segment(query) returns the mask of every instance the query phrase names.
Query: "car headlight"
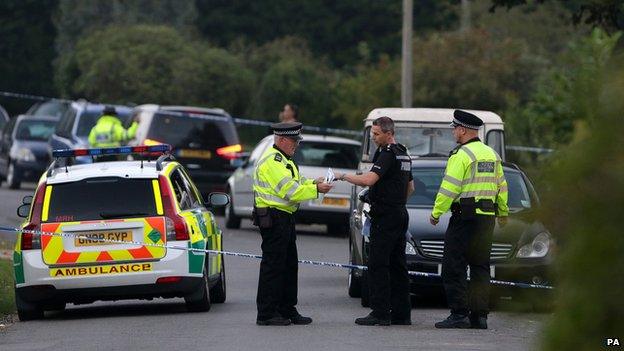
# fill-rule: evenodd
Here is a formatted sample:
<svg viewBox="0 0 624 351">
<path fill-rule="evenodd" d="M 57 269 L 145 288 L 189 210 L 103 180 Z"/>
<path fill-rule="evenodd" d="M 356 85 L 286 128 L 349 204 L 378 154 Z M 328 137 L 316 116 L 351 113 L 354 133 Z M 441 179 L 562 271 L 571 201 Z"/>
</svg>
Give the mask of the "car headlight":
<svg viewBox="0 0 624 351">
<path fill-rule="evenodd" d="M 549 251 L 551 243 L 551 238 L 550 233 L 544 232 L 539 234 L 534 238 L 532 242 L 525 245 L 520 248 L 516 256 L 520 258 L 537 258 L 546 256 Z"/>
<path fill-rule="evenodd" d="M 28 162 L 29 161 L 35 161 L 35 157 L 31 150 L 26 148 L 22 148 L 18 149 L 15 155 L 16 160 L 24 161 Z"/>
<path fill-rule="evenodd" d="M 416 251 L 414 247 L 410 242 L 406 242 L 406 245 L 405 254 L 412 255 L 416 255 Z"/>
</svg>

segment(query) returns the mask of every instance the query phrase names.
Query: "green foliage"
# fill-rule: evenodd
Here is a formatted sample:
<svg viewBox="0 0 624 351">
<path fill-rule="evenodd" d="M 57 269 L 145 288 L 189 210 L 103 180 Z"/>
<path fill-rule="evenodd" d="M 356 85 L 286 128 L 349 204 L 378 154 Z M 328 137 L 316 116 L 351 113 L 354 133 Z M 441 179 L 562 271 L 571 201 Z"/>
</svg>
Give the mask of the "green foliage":
<svg viewBox="0 0 624 351">
<path fill-rule="evenodd" d="M 12 262 L 10 260 L 0 259 L 0 317 L 11 313 L 15 313 L 14 288 L 14 283 Z"/>
<path fill-rule="evenodd" d="M 148 102 L 163 104 L 193 104 L 220 107 L 234 113 L 241 113 L 250 99 L 251 89 L 253 82 L 252 73 L 244 65 L 242 61 L 224 50 L 211 48 L 199 43 L 187 40 L 171 27 L 138 25 L 131 27 L 111 27 L 94 33 L 78 42 L 74 54 L 78 75 L 74 83 L 68 90 L 73 96 L 83 96 L 91 100 L 122 103 L 133 102 L 143 103 Z"/>
<path fill-rule="evenodd" d="M 620 204 L 624 203 L 624 153 L 617 151 L 622 149 L 624 130 L 621 113 L 624 109 L 624 61 L 622 56 L 595 74 L 596 89 L 585 93 L 579 105 L 592 107 L 584 121 L 578 123 L 572 143 L 562 150 L 547 172 L 552 191 L 544 200 L 545 219 L 558 238 L 559 254 L 557 265 L 559 274 L 557 309 L 545 335 L 544 346 L 545 350 L 597 350 L 604 346 L 606 337 L 620 337 L 624 326 L 624 254 L 624 237 L 622 233 Z"/>
<path fill-rule="evenodd" d="M 0 2 L 0 51 L 2 55 L 0 62 L 0 90 L 36 94 L 55 95 L 52 82 L 53 77 L 51 62 L 55 55 L 53 44 L 56 33 L 51 20 L 51 15 L 57 5 L 57 1 L 19 0 L 6 0 Z M 32 102 L 0 98 L 0 103 L 12 114 L 22 111 Z"/>
</svg>

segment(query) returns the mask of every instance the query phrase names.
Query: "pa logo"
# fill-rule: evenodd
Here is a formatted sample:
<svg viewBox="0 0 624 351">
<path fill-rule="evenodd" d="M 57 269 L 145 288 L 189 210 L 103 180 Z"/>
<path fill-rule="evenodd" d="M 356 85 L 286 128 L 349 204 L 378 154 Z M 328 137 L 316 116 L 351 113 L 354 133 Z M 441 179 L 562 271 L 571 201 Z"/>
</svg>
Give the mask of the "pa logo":
<svg viewBox="0 0 624 351">
<path fill-rule="evenodd" d="M 606 346 L 619 346 L 621 345 L 619 339 L 617 338 L 607 338 L 606 341 Z"/>
</svg>

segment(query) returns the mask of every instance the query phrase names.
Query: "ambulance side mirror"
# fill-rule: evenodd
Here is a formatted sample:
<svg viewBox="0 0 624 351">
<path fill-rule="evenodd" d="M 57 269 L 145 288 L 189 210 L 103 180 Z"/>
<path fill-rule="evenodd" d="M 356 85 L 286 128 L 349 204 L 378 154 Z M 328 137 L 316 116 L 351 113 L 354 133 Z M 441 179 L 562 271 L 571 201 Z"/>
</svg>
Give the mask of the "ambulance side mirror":
<svg viewBox="0 0 624 351">
<path fill-rule="evenodd" d="M 29 196 L 24 196 L 22 200 L 22 204 L 29 205 L 32 203 L 33 197 L 34 196 L 27 195 Z"/>
<path fill-rule="evenodd" d="M 17 209 L 17 215 L 22 218 L 27 218 L 29 214 L 30 208 L 30 204 L 21 204 Z"/>
<path fill-rule="evenodd" d="M 208 196 L 208 200 L 206 204 L 207 207 L 221 207 L 227 205 L 230 201 L 230 199 L 228 195 L 224 193 L 220 193 L 214 192 L 216 193 L 210 193 Z"/>
</svg>

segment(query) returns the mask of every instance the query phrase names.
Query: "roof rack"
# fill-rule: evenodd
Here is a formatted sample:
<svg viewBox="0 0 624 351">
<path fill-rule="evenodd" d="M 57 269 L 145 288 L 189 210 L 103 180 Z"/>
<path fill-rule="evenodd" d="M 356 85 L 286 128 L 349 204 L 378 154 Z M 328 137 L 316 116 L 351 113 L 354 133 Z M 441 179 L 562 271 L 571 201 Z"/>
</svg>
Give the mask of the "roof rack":
<svg viewBox="0 0 624 351">
<path fill-rule="evenodd" d="M 172 148 L 170 144 L 148 145 L 101 148 L 73 149 L 67 149 L 53 150 L 52 155 L 54 159 L 48 169 L 47 174 L 50 177 L 54 169 L 65 166 L 67 173 L 67 166 L 72 164 L 70 160 L 78 156 L 90 156 L 94 158 L 98 156 L 142 154 L 154 155 L 155 154 L 162 154 L 158 159 L 160 163 L 157 163 L 157 169 L 164 160 L 175 159 L 170 154 Z M 59 164 L 59 159 L 67 159 L 64 165 Z M 143 159 L 141 159 L 141 169 L 143 166 Z"/>
</svg>

